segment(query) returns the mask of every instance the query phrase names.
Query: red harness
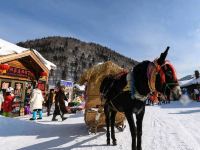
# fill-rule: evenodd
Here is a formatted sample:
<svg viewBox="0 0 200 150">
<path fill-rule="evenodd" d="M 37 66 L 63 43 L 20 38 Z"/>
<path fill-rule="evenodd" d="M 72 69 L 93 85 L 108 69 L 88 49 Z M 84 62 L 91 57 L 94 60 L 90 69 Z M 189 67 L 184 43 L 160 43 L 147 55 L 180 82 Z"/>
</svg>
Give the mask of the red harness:
<svg viewBox="0 0 200 150">
<path fill-rule="evenodd" d="M 170 62 L 169 61 L 165 61 L 165 63 L 164 64 L 160 66 L 161 65 L 157 64 L 157 60 L 155 60 L 151 63 L 150 63 L 147 70 L 148 84 L 151 91 L 155 91 L 157 89 L 155 88 L 156 76 L 158 74 L 160 74 L 161 79 L 161 83 L 164 84 L 166 82 L 165 75 L 162 69 L 160 68 L 167 66 L 165 65 L 169 65 L 171 67 L 173 76 L 177 81 L 176 76 L 175 70 L 174 68 Z"/>
</svg>

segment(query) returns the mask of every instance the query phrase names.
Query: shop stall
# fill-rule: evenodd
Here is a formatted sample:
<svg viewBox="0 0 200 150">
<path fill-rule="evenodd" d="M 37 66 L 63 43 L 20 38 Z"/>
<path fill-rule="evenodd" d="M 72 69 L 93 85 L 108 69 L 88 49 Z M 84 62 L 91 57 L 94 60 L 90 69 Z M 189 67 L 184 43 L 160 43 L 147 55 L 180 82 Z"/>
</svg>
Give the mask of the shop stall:
<svg viewBox="0 0 200 150">
<path fill-rule="evenodd" d="M 13 88 L 12 93 L 14 94 L 15 98 L 15 99 L 12 106 L 13 108 L 12 112 L 14 116 L 20 115 L 24 115 L 24 108 L 29 105 L 30 98 L 31 92 L 37 82 L 44 95 L 47 88 L 49 72 L 51 68 L 49 68 L 45 65 L 44 60 L 41 55 L 37 55 L 38 52 L 35 52 L 35 50 L 31 50 L 23 48 L 8 42 L 1 39 L 0 40 L 0 87 L 3 91 L 4 94 L 8 88 Z"/>
</svg>

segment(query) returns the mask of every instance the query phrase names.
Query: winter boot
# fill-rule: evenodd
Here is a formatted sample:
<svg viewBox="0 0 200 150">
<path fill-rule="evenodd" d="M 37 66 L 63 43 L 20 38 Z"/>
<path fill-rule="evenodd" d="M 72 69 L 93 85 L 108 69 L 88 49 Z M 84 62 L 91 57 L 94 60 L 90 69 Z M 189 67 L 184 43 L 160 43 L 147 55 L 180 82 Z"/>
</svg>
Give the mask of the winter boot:
<svg viewBox="0 0 200 150">
<path fill-rule="evenodd" d="M 42 119 L 42 110 L 39 110 L 39 118 L 36 119 Z"/>
<path fill-rule="evenodd" d="M 37 111 L 33 111 L 33 115 L 31 119 L 30 117 L 30 120 L 36 120 Z"/>
</svg>

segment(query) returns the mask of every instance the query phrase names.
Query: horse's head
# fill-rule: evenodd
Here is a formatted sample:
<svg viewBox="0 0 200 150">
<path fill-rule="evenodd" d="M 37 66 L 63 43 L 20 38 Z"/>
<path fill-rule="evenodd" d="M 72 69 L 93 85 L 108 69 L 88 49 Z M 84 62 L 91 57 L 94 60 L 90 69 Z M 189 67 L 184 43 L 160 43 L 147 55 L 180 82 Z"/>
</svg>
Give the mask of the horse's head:
<svg viewBox="0 0 200 150">
<path fill-rule="evenodd" d="M 156 62 L 159 67 L 158 72 L 156 76 L 156 89 L 160 92 L 167 96 L 168 98 L 179 99 L 181 95 L 181 90 L 179 85 L 178 82 L 175 70 L 173 66 L 169 61 L 165 60 L 168 53 L 169 47 L 168 46 L 165 52 L 161 53 L 160 57 L 156 60 Z"/>
</svg>

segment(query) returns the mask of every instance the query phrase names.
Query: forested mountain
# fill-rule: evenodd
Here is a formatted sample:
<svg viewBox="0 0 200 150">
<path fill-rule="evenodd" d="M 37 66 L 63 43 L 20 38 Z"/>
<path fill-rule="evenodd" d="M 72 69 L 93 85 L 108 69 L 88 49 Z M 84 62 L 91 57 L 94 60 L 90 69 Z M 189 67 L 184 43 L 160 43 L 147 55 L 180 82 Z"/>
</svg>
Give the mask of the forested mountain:
<svg viewBox="0 0 200 150">
<path fill-rule="evenodd" d="M 54 84 L 58 81 L 62 79 L 65 80 L 73 80 L 74 82 L 78 81 L 79 78 L 85 69 L 87 69 L 96 64 L 110 60 L 115 63 L 122 67 L 127 68 L 129 69 L 133 67 L 137 62 L 118 53 L 106 47 L 93 43 L 87 43 L 74 38 L 53 36 L 55 37 L 48 37 L 39 39 L 31 40 L 25 42 L 21 42 L 17 43 L 17 45 L 28 48 L 32 49 L 36 49 L 38 51 L 48 60 L 52 62 L 57 65 L 57 70 L 51 72 L 50 76 L 49 81 L 50 84 Z"/>
</svg>

